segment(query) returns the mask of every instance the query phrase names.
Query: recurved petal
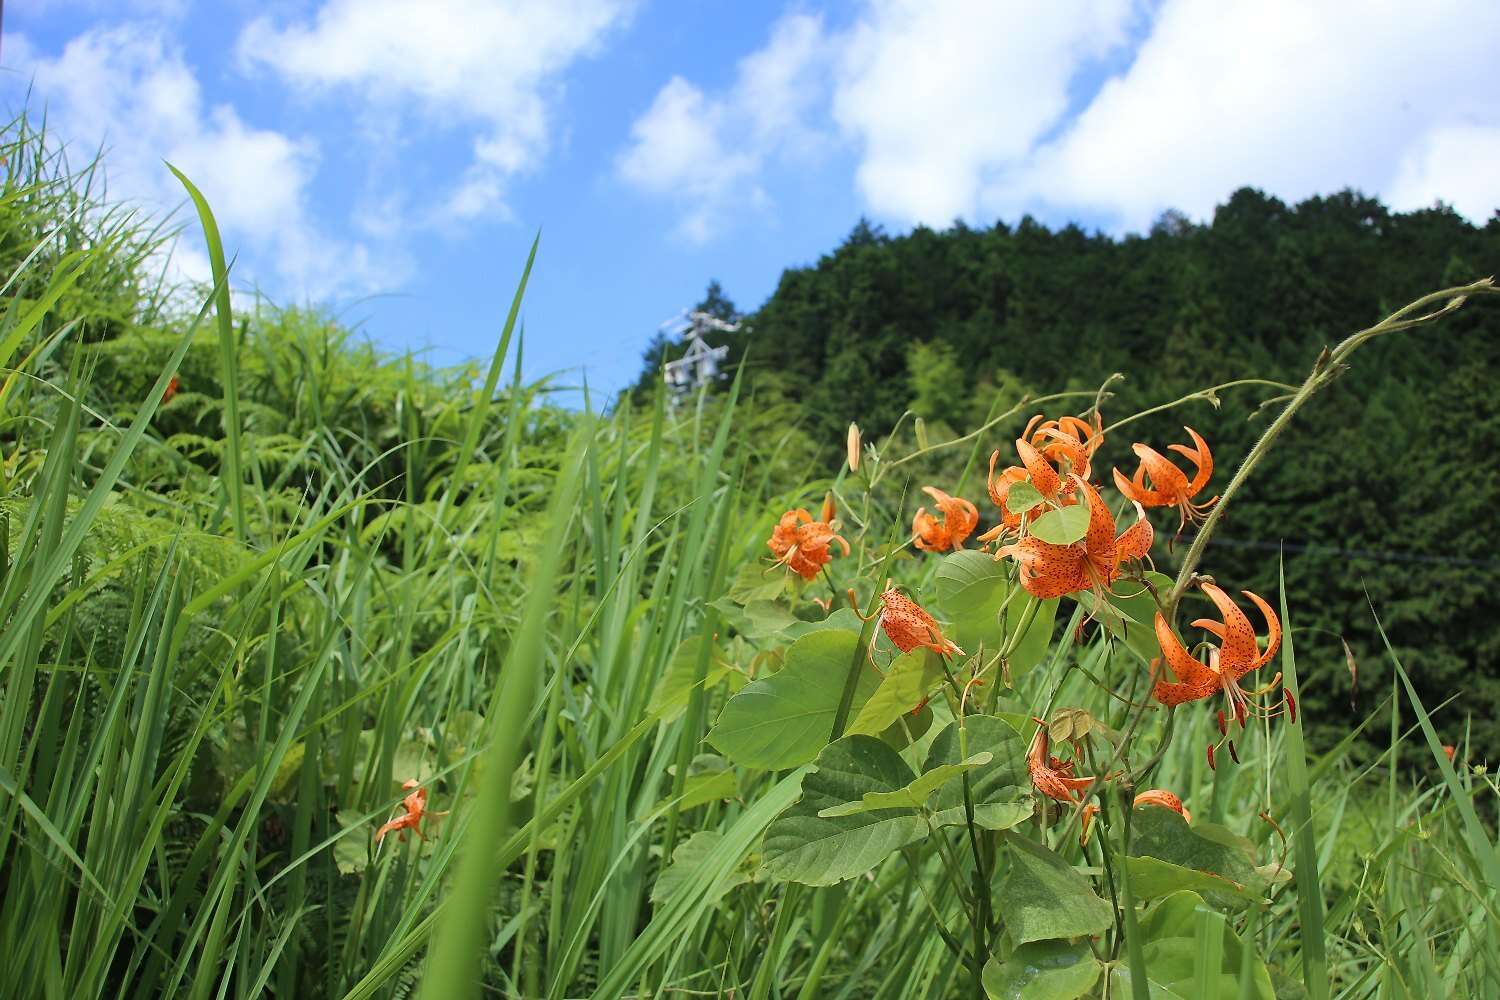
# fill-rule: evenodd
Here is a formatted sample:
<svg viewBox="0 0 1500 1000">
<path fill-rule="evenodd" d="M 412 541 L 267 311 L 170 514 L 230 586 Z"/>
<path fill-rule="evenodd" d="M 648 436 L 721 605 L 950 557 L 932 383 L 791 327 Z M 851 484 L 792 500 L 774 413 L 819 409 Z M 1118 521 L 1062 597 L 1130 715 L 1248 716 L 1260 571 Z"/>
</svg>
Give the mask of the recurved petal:
<svg viewBox="0 0 1500 1000">
<path fill-rule="evenodd" d="M 1174 503 L 1187 494 L 1189 485 L 1186 475 L 1171 461 L 1151 447 L 1142 443 L 1134 443 L 1131 448 L 1140 460 L 1141 468 L 1150 478 L 1153 492 L 1165 499 L 1169 503 Z"/>
<path fill-rule="evenodd" d="M 1032 484 L 1044 497 L 1056 498 L 1062 480 L 1057 471 L 1040 452 L 1024 439 L 1020 438 L 1016 442 L 1017 452 L 1030 476 Z"/>
<path fill-rule="evenodd" d="M 1253 668 L 1259 654 L 1255 631 L 1248 618 L 1225 592 L 1214 583 L 1204 582 L 1199 585 L 1220 611 L 1224 624 L 1224 630 L 1220 647 L 1220 666 L 1223 671 L 1237 677 Z"/>
<path fill-rule="evenodd" d="M 1172 674 L 1180 681 L 1193 686 L 1206 685 L 1214 687 L 1219 685 L 1218 676 L 1207 666 L 1189 654 L 1162 614 L 1157 611 L 1154 623 L 1155 632 L 1167 666 Z"/>
<path fill-rule="evenodd" d="M 1154 531 L 1140 503 L 1136 501 L 1135 506 L 1138 517 L 1137 521 L 1118 536 L 1115 545 L 1115 563 L 1117 568 L 1128 560 L 1144 560 L 1149 553 L 1154 537 Z"/>
<path fill-rule="evenodd" d="M 1243 595 L 1252 601 L 1264 616 L 1268 627 L 1268 641 L 1265 649 L 1255 659 L 1247 671 L 1257 669 L 1271 659 L 1279 648 L 1282 635 L 1281 625 L 1275 612 L 1269 604 L 1257 594 L 1249 591 L 1241 591 Z"/>
</svg>

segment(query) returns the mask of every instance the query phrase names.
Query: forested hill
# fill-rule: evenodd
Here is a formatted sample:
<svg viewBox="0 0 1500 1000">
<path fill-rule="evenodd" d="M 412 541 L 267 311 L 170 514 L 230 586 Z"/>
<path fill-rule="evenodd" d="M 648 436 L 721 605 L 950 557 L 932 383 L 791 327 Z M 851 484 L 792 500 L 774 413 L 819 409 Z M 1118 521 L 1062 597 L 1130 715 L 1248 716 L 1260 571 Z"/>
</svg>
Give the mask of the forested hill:
<svg viewBox="0 0 1500 1000">
<path fill-rule="evenodd" d="M 909 408 L 926 417 L 934 439 L 979 425 L 997 397 L 1096 386 L 1113 371 L 1127 374 L 1105 416 L 1122 415 L 1240 377 L 1301 381 L 1321 349 L 1427 292 L 1500 272 L 1500 215 L 1479 229 L 1445 208 L 1398 214 L 1354 192 L 1310 199 L 1293 207 L 1246 188 L 1234 194 L 1204 226 L 1169 212 L 1145 235 L 1117 239 L 1069 227 L 1055 232 L 1033 221 L 890 237 L 862 222 L 839 248 L 813 266 L 786 270 L 773 296 L 751 317 L 754 333 L 730 340 L 760 392 L 780 390 L 804 403 L 807 428 L 835 454 L 850 419 L 879 434 Z M 1205 568 L 1230 585 L 1275 593 L 1276 553 L 1284 543 L 1290 599 L 1296 624 L 1327 629 L 1298 643 L 1317 659 L 1309 693 L 1325 722 L 1348 707 L 1349 676 L 1337 635 L 1347 635 L 1370 677 L 1390 678 L 1365 597 L 1366 589 L 1430 706 L 1461 692 L 1461 707 L 1446 710 L 1450 743 L 1462 736 L 1463 715 L 1472 712 L 1478 748 L 1493 758 L 1500 745 L 1500 560 L 1495 510 L 1500 509 L 1500 422 L 1494 392 L 1500 369 L 1500 307 L 1481 301 L 1434 327 L 1373 343 L 1354 357 L 1354 369 L 1306 409 L 1233 510 Z M 1209 436 L 1219 463 L 1219 489 L 1266 423 L 1250 416 L 1273 389 L 1226 390 L 1220 410 L 1200 402 L 1132 425 L 1127 439 L 1110 442 L 1105 460 L 1127 468 L 1129 440 L 1177 441 L 1186 422 Z M 664 343 L 649 351 L 643 384 L 655 378 Z M 715 289 L 708 305 L 721 314 L 732 308 Z M 1381 695 L 1365 690 L 1360 714 Z"/>
</svg>

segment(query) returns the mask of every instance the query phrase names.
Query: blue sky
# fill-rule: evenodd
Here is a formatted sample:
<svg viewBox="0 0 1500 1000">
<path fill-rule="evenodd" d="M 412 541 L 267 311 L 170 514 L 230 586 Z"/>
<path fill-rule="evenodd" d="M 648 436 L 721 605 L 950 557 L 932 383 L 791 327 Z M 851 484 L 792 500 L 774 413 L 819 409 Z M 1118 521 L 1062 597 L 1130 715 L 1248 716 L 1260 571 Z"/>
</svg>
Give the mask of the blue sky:
<svg viewBox="0 0 1500 1000">
<path fill-rule="evenodd" d="M 0 86 L 11 111 L 21 107 L 27 87 L 80 157 L 103 143 L 112 194 L 164 213 L 182 201 L 160 160 L 171 158 L 203 187 L 237 256 L 237 280 L 280 302 L 323 302 L 390 350 L 417 349 L 440 365 L 490 352 L 533 234 L 543 239 L 526 306 L 527 370 L 614 390 L 636 377 L 641 351 L 659 322 L 696 301 L 712 277 L 747 311 L 766 299 L 785 267 L 811 262 L 837 245 L 862 214 L 896 232 L 963 219 L 977 226 L 1030 214 L 1116 233 L 1141 230 L 1169 206 L 1203 220 L 1232 189 L 1250 183 L 1290 200 L 1353 186 L 1406 210 L 1442 200 L 1481 224 L 1500 206 L 1500 69 L 1491 45 L 1500 34 L 1500 5 L 1486 0 L 1418 4 L 1089 0 L 1044 5 L 996 0 L 849 0 L 831 4 L 667 0 L 23 0 L 5 7 Z M 187 238 L 171 266 L 189 278 L 207 272 L 201 246 Z"/>
</svg>

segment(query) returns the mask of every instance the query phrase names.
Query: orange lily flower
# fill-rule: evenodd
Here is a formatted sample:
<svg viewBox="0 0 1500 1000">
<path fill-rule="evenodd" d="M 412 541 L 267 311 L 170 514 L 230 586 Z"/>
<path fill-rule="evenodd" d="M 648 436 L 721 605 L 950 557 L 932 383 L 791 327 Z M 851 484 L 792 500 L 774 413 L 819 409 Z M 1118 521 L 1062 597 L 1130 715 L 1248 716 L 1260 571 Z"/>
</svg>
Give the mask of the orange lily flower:
<svg viewBox="0 0 1500 1000">
<path fill-rule="evenodd" d="M 815 521 L 807 510 L 798 508 L 782 515 L 767 544 L 776 558 L 774 565 L 783 565 L 802 576 L 804 580 L 812 580 L 831 559 L 830 545 L 835 542 L 840 546 L 843 556 L 850 553 L 848 542 L 836 533 L 827 520 Z M 832 510 L 831 495 L 825 502 L 825 510 Z"/>
<path fill-rule="evenodd" d="M 955 654 L 963 655 L 964 651 L 944 636 L 937 621 L 914 601 L 892 588 L 883 592 L 881 596 L 882 608 L 878 616 L 879 625 L 891 642 L 904 654 L 918 648 L 927 648 L 941 655 Z"/>
<path fill-rule="evenodd" d="M 1076 474 L 1071 475 L 1076 487 L 1082 490 L 1090 512 L 1089 526 L 1083 540 L 1067 545 L 1048 543 L 1031 534 L 996 551 L 997 558 L 1013 555 L 1020 567 L 1020 581 L 1026 590 L 1039 599 L 1048 599 L 1092 588 L 1097 592 L 1107 591 L 1120 574 L 1121 566 L 1129 559 L 1142 560 L 1148 555 L 1153 537 L 1151 525 L 1137 503 L 1138 521 L 1117 536 L 1115 520 L 1096 488 Z"/>
<path fill-rule="evenodd" d="M 1121 493 L 1146 508 L 1175 506 L 1180 512 L 1179 536 L 1187 522 L 1201 523 L 1218 499 L 1217 495 L 1206 501 L 1194 503 L 1193 498 L 1206 487 L 1213 474 L 1213 458 L 1208 445 L 1194 429 L 1184 426 L 1193 443 L 1192 447 L 1173 443 L 1169 448 L 1191 461 L 1196 469 L 1191 478 L 1173 462 L 1146 444 L 1136 442 L 1131 448 L 1140 461 L 1133 478 L 1127 479 L 1117 468 L 1113 472 L 1114 480 Z M 1146 481 L 1148 475 L 1152 484 L 1148 487 Z"/>
<path fill-rule="evenodd" d="M 404 842 L 407 830 L 414 832 L 419 839 L 424 839 L 419 824 L 426 813 L 427 791 L 414 779 L 409 779 L 401 786 L 409 791 L 403 800 L 403 814 L 387 822 L 377 830 L 375 839 L 378 844 L 388 832 L 400 831 L 400 837 Z"/>
<path fill-rule="evenodd" d="M 1035 720 L 1041 723 L 1035 734 L 1027 756 L 1028 770 L 1034 786 L 1044 795 L 1057 801 L 1073 804 L 1083 801 L 1084 793 L 1097 779 L 1092 776 L 1074 777 L 1075 761 L 1064 762 L 1050 754 L 1050 737 L 1044 720 Z"/>
<path fill-rule="evenodd" d="M 1209 619 L 1195 619 L 1190 625 L 1203 628 L 1219 638 L 1219 647 L 1211 649 L 1207 664 L 1190 654 L 1159 611 L 1155 618 L 1155 631 L 1166 665 L 1178 681 L 1157 680 L 1153 690 L 1154 697 L 1164 705 L 1173 706 L 1223 693 L 1227 708 L 1218 715 L 1222 739 L 1208 749 L 1211 767 L 1216 749 L 1228 741 L 1231 754 L 1237 760 L 1237 751 L 1228 737 L 1226 712 L 1244 726 L 1248 715 L 1269 719 L 1285 711 L 1294 724 L 1296 720 L 1296 702 L 1291 692 L 1284 690 L 1282 702 L 1263 705 L 1258 699 L 1276 688 L 1282 678 L 1279 672 L 1265 687 L 1247 692 L 1240 685 L 1241 678 L 1268 663 L 1280 647 L 1281 629 L 1279 619 L 1266 601 L 1250 591 L 1241 591 L 1260 610 L 1268 625 L 1268 641 L 1263 651 L 1249 619 L 1220 587 L 1206 581 L 1199 585 L 1217 607 L 1223 618 L 1222 622 Z"/>
<path fill-rule="evenodd" d="M 965 499 L 953 497 L 934 487 L 929 486 L 922 488 L 934 501 L 942 517 L 941 523 L 926 511 L 925 507 L 919 508 L 913 520 L 914 545 L 920 550 L 938 552 L 961 549 L 964 542 L 977 526 L 978 514 L 974 505 Z"/>
<path fill-rule="evenodd" d="M 178 377 L 174 375 L 169 381 L 164 389 L 159 404 L 164 405 L 169 402 L 177 394 L 180 389 L 180 382 Z"/>
<path fill-rule="evenodd" d="M 1090 476 L 1090 458 L 1102 442 L 1102 423 L 1097 414 L 1093 425 L 1073 415 L 1045 421 L 1039 413 L 1030 420 L 1021 437 L 1016 440 L 1016 449 L 1023 465 L 1006 467 L 997 477 L 996 472 L 1000 451 L 994 451 L 990 459 L 987 486 L 991 500 L 1000 510 L 1002 523 L 979 538 L 986 543 L 1020 530 L 1022 514 L 1009 509 L 1005 502 L 1011 488 L 1018 482 L 1029 481 L 1044 498 L 1054 503 L 1061 503 L 1075 492 L 1073 474 L 1087 481 Z"/>
</svg>

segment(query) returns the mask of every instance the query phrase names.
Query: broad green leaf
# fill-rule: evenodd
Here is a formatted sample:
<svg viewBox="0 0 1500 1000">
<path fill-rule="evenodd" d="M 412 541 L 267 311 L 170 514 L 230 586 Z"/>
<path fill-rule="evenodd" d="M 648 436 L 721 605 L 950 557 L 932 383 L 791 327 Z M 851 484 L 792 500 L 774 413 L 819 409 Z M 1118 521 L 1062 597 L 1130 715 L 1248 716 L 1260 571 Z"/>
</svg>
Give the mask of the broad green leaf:
<svg viewBox="0 0 1500 1000">
<path fill-rule="evenodd" d="M 855 611 L 849 608 L 840 608 L 821 621 L 809 622 L 798 619 L 783 629 L 781 633 L 787 640 L 794 640 L 811 633 L 819 631 L 840 630 L 859 632 L 863 623 Z"/>
<path fill-rule="evenodd" d="M 342 874 L 352 874 L 364 871 L 369 861 L 373 830 L 377 828 L 367 822 L 361 823 L 362 817 L 354 810 L 344 809 L 337 812 L 336 819 L 343 832 L 332 844 L 332 853 L 336 866 Z"/>
<path fill-rule="evenodd" d="M 861 656 L 858 633 L 841 630 L 821 630 L 805 635 L 788 648 L 785 665 L 774 674 L 750 683 L 727 702 L 707 741 L 733 762 L 749 767 L 780 769 L 797 766 L 814 759 L 827 743 L 850 665 L 856 655 Z M 862 663 L 851 711 L 858 713 L 877 688 L 881 677 L 874 668 Z"/>
<path fill-rule="evenodd" d="M 1255 899 L 1256 895 L 1246 886 L 1210 872 L 1185 867 L 1152 857 L 1125 857 L 1124 862 L 1129 868 L 1132 891 L 1136 899 L 1145 902 L 1186 889 L 1196 891 L 1210 898 L 1227 904 L 1237 902 L 1242 905 Z"/>
<path fill-rule="evenodd" d="M 1154 631 L 1154 621 L 1157 607 L 1150 590 L 1141 582 L 1122 580 L 1113 584 L 1110 597 L 1101 607 L 1092 591 L 1084 597 L 1086 605 L 1100 622 L 1112 633 L 1147 662 L 1161 655 Z M 1151 571 L 1143 575 L 1161 594 L 1169 593 L 1173 583 L 1172 579 L 1159 572 Z"/>
<path fill-rule="evenodd" d="M 983 969 L 982 984 L 991 1000 L 1076 1000 L 1091 991 L 1104 969 L 1086 943 L 1045 940 L 1021 945 L 1002 963 L 991 957 Z"/>
<path fill-rule="evenodd" d="M 1005 495 L 1005 508 L 1013 515 L 1023 514 L 1041 504 L 1044 499 L 1039 491 L 1029 481 L 1014 482 Z"/>
<path fill-rule="evenodd" d="M 1025 761 L 1026 741 L 1011 725 L 993 716 L 975 715 L 964 718 L 964 740 L 955 721 L 937 735 L 929 749 L 923 770 L 930 773 L 945 764 L 959 763 L 980 752 L 990 752 L 992 760 L 973 771 L 967 779 L 973 799 L 976 825 L 992 830 L 1008 829 L 1030 817 L 1033 811 L 1030 780 Z M 962 781 L 941 786 L 932 805 L 934 825 L 939 826 L 964 824 L 966 816 Z"/>
<path fill-rule="evenodd" d="M 942 557 L 934 581 L 940 609 L 954 621 L 979 618 L 993 618 L 1004 603 L 1008 590 L 1007 576 L 1008 564 L 1004 561 L 998 561 L 990 554 L 975 550 L 961 550 Z"/>
<path fill-rule="evenodd" d="M 1144 804 L 1134 809 L 1131 826 L 1131 856 L 1152 858 L 1178 866 L 1216 876 L 1229 884 L 1182 885 L 1177 888 L 1201 888 L 1216 902 L 1241 903 L 1264 888 L 1267 879 L 1256 869 L 1254 849 L 1249 841 L 1216 824 L 1202 823 L 1192 827 L 1175 810 Z M 1159 878 L 1150 884 L 1153 889 L 1167 888 Z M 1137 888 L 1136 892 L 1146 899 L 1147 895 Z M 1167 873 L 1157 870 L 1156 875 L 1163 876 Z"/>
<path fill-rule="evenodd" d="M 915 809 L 924 808 L 934 792 L 949 781 L 990 762 L 993 756 L 988 752 L 982 752 L 962 762 L 955 764 L 944 764 L 923 774 L 904 787 L 892 792 L 866 792 L 859 801 L 844 803 L 822 810 L 818 816 L 825 818 L 843 816 L 883 809 L 900 808 Z"/>
<path fill-rule="evenodd" d="M 768 563 L 752 561 L 741 566 L 728 588 L 728 595 L 735 602 L 742 605 L 759 600 L 773 600 L 785 594 L 791 587 L 789 575 L 783 568 L 775 567 L 767 571 Z"/>
<path fill-rule="evenodd" d="M 663 721 L 672 721 L 682 714 L 688 703 L 696 675 L 704 637 L 700 635 L 685 639 L 673 654 L 653 692 L 647 708 L 648 714 L 663 712 Z M 711 647 L 703 689 L 709 690 L 722 681 L 733 669 L 716 648 Z"/>
<path fill-rule="evenodd" d="M 743 611 L 746 621 L 746 636 L 752 639 L 761 639 L 773 637 L 799 622 L 788 606 L 770 600 L 752 600 L 745 605 Z"/>
<path fill-rule="evenodd" d="M 737 772 L 724 758 L 710 754 L 700 754 L 692 760 L 683 790 L 683 797 L 679 809 L 689 810 L 711 802 L 734 797 L 738 794 Z"/>
<path fill-rule="evenodd" d="M 1248 958 L 1251 969 L 1250 996 L 1260 1000 L 1274 1000 L 1275 996 L 1268 971 L 1258 955 L 1243 956 L 1244 942 L 1194 891 L 1181 891 L 1161 899 L 1149 908 L 1140 921 L 1148 994 L 1154 998 L 1178 998 L 1193 1000 L 1206 996 L 1241 997 L 1239 975 L 1243 959 Z M 1219 968 L 1199 969 L 1200 935 L 1217 927 L 1222 937 Z M 1112 995 L 1131 996 L 1131 968 L 1126 960 L 1110 969 Z"/>
<path fill-rule="evenodd" d="M 1089 880 L 1051 850 L 1014 833 L 1006 833 L 1006 871 L 997 895 L 997 910 L 1004 914 L 1011 934 L 1019 944 L 1046 939 L 1079 937 L 1102 933 L 1113 924 L 1114 913 L 1109 904 L 1095 893 Z"/>
<path fill-rule="evenodd" d="M 650 893 L 650 902 L 659 904 L 670 898 L 680 887 L 691 882 L 713 850 L 722 843 L 724 834 L 715 830 L 704 830 L 693 834 L 673 850 L 671 862 L 660 873 Z M 737 886 L 750 882 L 750 873 L 742 866 L 729 870 L 708 892 L 709 898 L 715 902 Z"/>
<path fill-rule="evenodd" d="M 893 792 L 910 784 L 914 777 L 897 752 L 873 736 L 847 736 L 827 746 L 803 781 L 801 798 L 772 823 L 766 833 L 763 851 L 766 871 L 776 878 L 812 885 L 829 885 L 868 872 L 895 851 L 925 836 L 926 824 L 914 809 L 888 809 L 829 818 L 820 813 L 842 804 L 860 802 L 867 793 Z"/>
<path fill-rule="evenodd" d="M 1031 533 L 1044 542 L 1056 545 L 1069 545 L 1082 539 L 1086 534 L 1089 522 L 1089 505 L 1081 503 L 1048 511 L 1037 517 L 1030 526 Z"/>
<path fill-rule="evenodd" d="M 848 734 L 879 735 L 904 714 L 911 713 L 944 680 L 941 658 L 930 650 L 920 648 L 898 656 L 887 668 L 876 689 L 846 728 Z"/>
</svg>

